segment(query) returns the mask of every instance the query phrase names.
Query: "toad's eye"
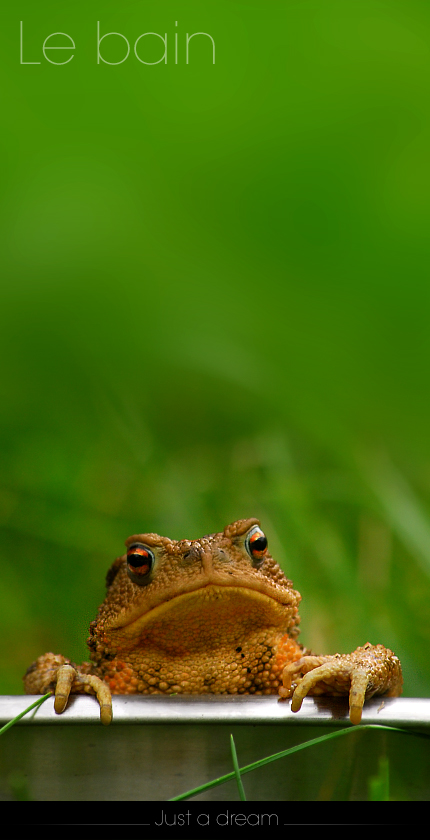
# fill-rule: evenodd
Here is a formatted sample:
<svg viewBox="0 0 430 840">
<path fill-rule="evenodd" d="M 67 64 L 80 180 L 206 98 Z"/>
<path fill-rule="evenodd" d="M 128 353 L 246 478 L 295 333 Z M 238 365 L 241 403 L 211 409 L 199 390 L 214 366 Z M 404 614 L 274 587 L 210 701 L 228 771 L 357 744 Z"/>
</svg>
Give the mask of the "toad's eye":
<svg viewBox="0 0 430 840">
<path fill-rule="evenodd" d="M 248 534 L 245 541 L 245 546 L 248 553 L 254 562 L 253 564 L 258 567 L 264 561 L 264 557 L 267 551 L 268 544 L 266 536 L 258 526 L 255 526 Z"/>
<path fill-rule="evenodd" d="M 149 578 L 155 562 L 155 558 L 153 552 L 148 548 L 141 544 L 133 544 L 128 548 L 127 555 L 127 570 L 130 578 L 136 583 L 144 585 L 150 582 Z"/>
</svg>

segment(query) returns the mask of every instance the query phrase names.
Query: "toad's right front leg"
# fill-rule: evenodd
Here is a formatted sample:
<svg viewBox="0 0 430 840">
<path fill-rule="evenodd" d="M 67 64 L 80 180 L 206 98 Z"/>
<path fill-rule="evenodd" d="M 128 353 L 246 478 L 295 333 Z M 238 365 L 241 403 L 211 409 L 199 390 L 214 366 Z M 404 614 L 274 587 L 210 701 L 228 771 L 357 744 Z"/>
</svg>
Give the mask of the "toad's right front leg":
<svg viewBox="0 0 430 840">
<path fill-rule="evenodd" d="M 100 705 L 100 717 L 103 724 L 108 725 L 112 719 L 112 702 L 110 689 L 106 683 L 98 677 L 90 673 L 92 666 L 88 663 L 78 666 L 62 656 L 48 653 L 36 659 L 28 669 L 24 677 L 24 686 L 26 694 L 45 694 L 50 691 L 55 694 L 54 710 L 58 713 L 64 711 L 70 694 L 95 694 Z"/>
</svg>

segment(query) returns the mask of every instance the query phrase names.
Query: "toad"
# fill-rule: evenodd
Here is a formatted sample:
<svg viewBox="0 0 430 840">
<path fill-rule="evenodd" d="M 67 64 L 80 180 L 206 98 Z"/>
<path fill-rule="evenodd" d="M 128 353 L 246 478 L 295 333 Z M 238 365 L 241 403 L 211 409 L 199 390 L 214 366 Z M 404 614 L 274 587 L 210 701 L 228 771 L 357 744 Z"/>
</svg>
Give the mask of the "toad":
<svg viewBox="0 0 430 840">
<path fill-rule="evenodd" d="M 196 540 L 171 540 L 153 533 L 133 535 L 126 540 L 127 553 L 115 560 L 107 575 L 107 595 L 90 627 L 88 642 L 91 661 L 78 665 L 61 655 L 46 653 L 30 666 L 24 678 L 25 690 L 28 694 L 55 692 L 55 712 L 62 713 L 71 694 L 94 693 L 99 701 L 102 724 L 112 721 L 112 694 L 240 694 L 273 695 L 291 699 L 291 710 L 298 712 L 306 695 L 349 695 L 350 720 L 354 725 L 360 723 L 364 699 L 377 695 L 399 696 L 403 687 L 400 660 L 383 645 L 366 644 L 350 654 L 315 655 L 297 642 L 299 630 L 298 607 L 301 597 L 269 553 L 267 539 L 257 518 L 238 520 L 219 533 L 208 535 Z"/>
</svg>

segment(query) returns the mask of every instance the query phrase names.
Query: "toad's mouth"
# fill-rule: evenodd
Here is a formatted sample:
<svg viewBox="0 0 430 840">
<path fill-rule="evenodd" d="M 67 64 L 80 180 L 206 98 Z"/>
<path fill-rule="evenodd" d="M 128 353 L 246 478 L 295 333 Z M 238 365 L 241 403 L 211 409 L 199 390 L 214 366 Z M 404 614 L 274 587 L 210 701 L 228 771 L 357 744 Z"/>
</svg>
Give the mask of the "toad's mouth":
<svg viewBox="0 0 430 840">
<path fill-rule="evenodd" d="M 248 586 L 232 586 L 211 583 L 177 594 L 143 610 L 137 608 L 119 615 L 109 627 L 109 631 L 119 631 L 122 638 L 127 637 L 131 640 L 146 634 L 150 635 L 158 630 L 162 634 L 168 629 L 170 640 L 175 633 L 182 635 L 190 633 L 205 636 L 209 633 L 213 634 L 217 628 L 236 627 L 246 625 L 253 628 L 273 626 L 286 627 L 292 622 L 297 614 L 298 595 L 294 590 L 284 589 L 280 592 L 268 594 Z"/>
</svg>

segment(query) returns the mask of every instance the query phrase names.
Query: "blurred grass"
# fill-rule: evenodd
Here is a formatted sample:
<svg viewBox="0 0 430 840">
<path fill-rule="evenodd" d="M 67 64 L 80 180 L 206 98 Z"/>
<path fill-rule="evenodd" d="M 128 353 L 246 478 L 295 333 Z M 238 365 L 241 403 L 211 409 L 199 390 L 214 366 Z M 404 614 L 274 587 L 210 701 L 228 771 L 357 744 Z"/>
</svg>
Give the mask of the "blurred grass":
<svg viewBox="0 0 430 840">
<path fill-rule="evenodd" d="M 1 375 L 0 380 L 0 563 L 1 691 L 19 694 L 22 674 L 35 657 L 49 649 L 83 659 L 87 626 L 104 594 L 104 573 L 130 533 L 153 530 L 174 537 L 199 537 L 241 516 L 260 515 L 273 552 L 302 594 L 302 642 L 320 652 L 346 651 L 369 640 L 391 646 L 403 660 L 406 694 L 425 695 L 429 692 L 430 450 L 428 230 L 429 8 L 424 2 L 273 2 L 267 7 L 254 2 L 148 2 L 75 4 L 67 12 L 47 2 L 2 12 L 2 158 L 5 163 L 0 210 L 4 284 L 0 312 Z M 183 32 L 211 32 L 217 43 L 217 65 L 206 64 L 202 44 L 193 64 L 96 66 L 93 18 L 133 39 L 144 31 L 172 32 L 175 19 Z M 34 58 L 50 31 L 70 32 L 77 43 L 75 60 L 63 68 L 18 65 L 18 17 L 25 21 L 26 45 Z"/>
</svg>

